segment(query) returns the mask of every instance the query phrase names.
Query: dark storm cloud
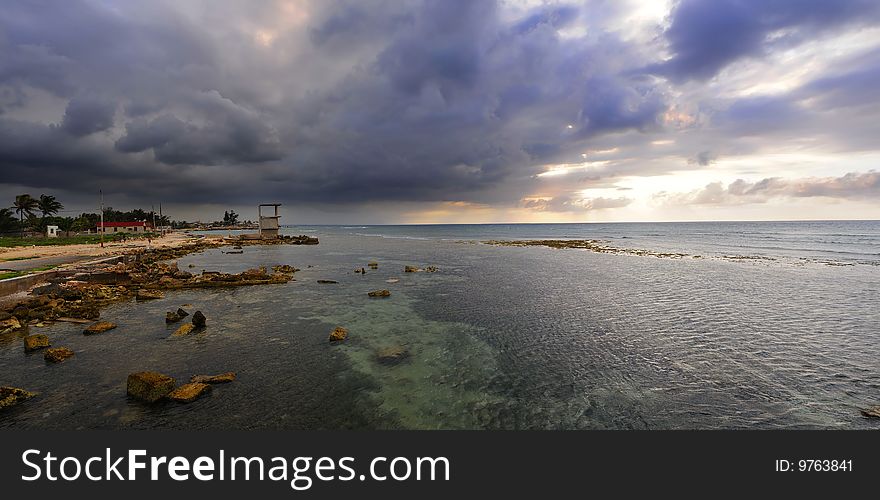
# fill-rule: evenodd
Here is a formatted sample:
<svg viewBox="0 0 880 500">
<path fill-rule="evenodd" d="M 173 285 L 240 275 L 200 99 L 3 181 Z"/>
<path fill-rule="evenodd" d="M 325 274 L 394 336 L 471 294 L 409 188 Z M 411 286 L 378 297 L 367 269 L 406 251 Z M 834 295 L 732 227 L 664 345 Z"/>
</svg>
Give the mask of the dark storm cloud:
<svg viewBox="0 0 880 500">
<path fill-rule="evenodd" d="M 874 0 L 681 0 L 672 11 L 670 25 L 664 34 L 673 57 L 664 63 L 653 66 L 654 70 L 677 81 L 693 79 L 702 80 L 711 78 L 727 65 L 743 57 L 759 57 L 777 48 L 793 45 L 848 25 L 873 23 L 880 19 L 880 4 Z"/>
<path fill-rule="evenodd" d="M 400 204 L 451 201 L 521 208 L 531 198 L 533 210 L 574 212 L 626 206 L 630 198 L 582 198 L 583 188 L 613 188 L 620 176 L 659 175 L 673 170 L 707 168 L 715 159 L 760 150 L 802 134 L 842 148 L 872 144 L 874 114 L 843 109 L 860 101 L 876 102 L 877 57 L 866 53 L 787 93 L 711 99 L 678 108 L 675 100 L 689 98 L 674 82 L 710 77 L 732 61 L 798 44 L 807 32 L 820 34 L 877 19 L 876 2 L 759 1 L 679 2 L 664 34 L 655 26 L 647 36 L 618 32 L 628 14 L 623 2 L 559 2 L 532 9 L 512 8 L 509 2 L 449 0 L 348 0 L 252 3 L 196 0 L 189 2 L 13 2 L 0 9 L 0 184 L 82 193 L 103 188 L 132 200 L 160 200 L 182 204 L 223 203 L 245 205 L 272 199 L 287 203 L 358 206 L 371 203 Z M 598 163 L 581 173 L 551 178 L 535 176 L 552 165 L 584 163 L 587 154 Z M 665 39 L 673 58 L 660 64 L 655 48 Z M 679 132 L 674 146 L 652 146 L 649 142 Z M 671 78 L 645 75 L 646 66 Z M 598 158 L 594 150 L 616 150 Z"/>
<path fill-rule="evenodd" d="M 61 128 L 71 135 L 78 136 L 83 136 L 109 129 L 113 126 L 116 107 L 115 103 L 103 101 L 77 98 L 70 101 L 61 124 Z"/>
</svg>

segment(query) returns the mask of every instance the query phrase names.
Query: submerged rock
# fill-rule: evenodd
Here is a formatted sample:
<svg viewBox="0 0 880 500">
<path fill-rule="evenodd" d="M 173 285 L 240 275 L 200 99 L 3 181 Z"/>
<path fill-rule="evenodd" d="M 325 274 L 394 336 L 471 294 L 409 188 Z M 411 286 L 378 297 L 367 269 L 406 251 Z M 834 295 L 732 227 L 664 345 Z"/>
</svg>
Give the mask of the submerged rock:
<svg viewBox="0 0 880 500">
<path fill-rule="evenodd" d="M 178 328 L 172 335 L 176 337 L 180 336 L 184 336 L 189 334 L 196 329 L 194 325 L 189 323 L 185 323 Z"/>
<path fill-rule="evenodd" d="M 211 390 L 211 385 L 205 383 L 191 382 L 192 383 L 185 384 L 175 389 L 166 395 L 167 397 L 172 400 L 183 403 L 190 403 Z"/>
<path fill-rule="evenodd" d="M 861 414 L 866 417 L 873 418 L 880 418 L 880 406 L 875 406 L 867 408 L 861 410 Z"/>
<path fill-rule="evenodd" d="M 91 325 L 85 329 L 84 328 L 83 334 L 88 335 L 99 334 L 117 328 L 117 324 L 111 322 L 105 321 L 101 321 Z"/>
<path fill-rule="evenodd" d="M 372 262 L 369 262 L 368 265 L 371 269 L 378 269 L 378 262 L 374 262 L 376 261 Z"/>
<path fill-rule="evenodd" d="M 192 377 L 190 381 L 193 383 L 212 384 L 228 383 L 234 381 L 236 378 L 236 372 L 227 372 L 222 374 L 214 375 L 196 375 Z"/>
<path fill-rule="evenodd" d="M 348 334 L 348 330 L 343 327 L 337 327 L 332 331 L 330 332 L 329 337 L 329 342 L 336 342 L 343 341 L 347 338 Z"/>
<path fill-rule="evenodd" d="M 64 347 L 58 347 L 56 348 L 51 348 L 46 351 L 44 355 L 44 358 L 47 362 L 56 363 L 62 362 L 69 358 L 74 356 L 76 354 L 71 349 Z"/>
<path fill-rule="evenodd" d="M 338 284 L 338 281 L 334 280 L 324 279 L 319 279 L 318 278 L 317 283 L 322 284 Z"/>
<path fill-rule="evenodd" d="M 377 351 L 377 361 L 382 364 L 397 364 L 405 359 L 409 356 L 409 352 L 404 346 L 395 346 L 383 347 Z"/>
<path fill-rule="evenodd" d="M 28 352 L 44 348 L 48 348 L 51 345 L 47 336 L 43 334 L 32 334 L 34 335 L 29 335 L 24 338 L 24 349 Z"/>
<path fill-rule="evenodd" d="M 193 315 L 192 319 L 192 323 L 195 327 L 200 328 L 204 328 L 206 325 L 206 318 L 204 314 L 200 311 L 196 311 Z"/>
<path fill-rule="evenodd" d="M 155 290 L 142 289 L 137 292 L 136 296 L 136 300 L 139 301 L 153 300 L 160 299 L 164 298 L 164 295 L 161 291 Z M 160 283 L 162 280 L 160 278 Z"/>
<path fill-rule="evenodd" d="M 389 290 L 385 289 L 381 290 L 375 290 L 367 293 L 369 297 L 378 298 L 390 297 L 391 293 Z"/>
<path fill-rule="evenodd" d="M 156 372 L 146 371 L 130 374 L 127 379 L 127 392 L 129 395 L 147 402 L 154 402 L 169 394 L 175 387 L 175 379 L 169 376 Z"/>
<path fill-rule="evenodd" d="M 18 388 L 5 386 L 0 386 L 0 409 L 12 406 L 32 397 L 33 397 L 37 394 Z"/>
</svg>

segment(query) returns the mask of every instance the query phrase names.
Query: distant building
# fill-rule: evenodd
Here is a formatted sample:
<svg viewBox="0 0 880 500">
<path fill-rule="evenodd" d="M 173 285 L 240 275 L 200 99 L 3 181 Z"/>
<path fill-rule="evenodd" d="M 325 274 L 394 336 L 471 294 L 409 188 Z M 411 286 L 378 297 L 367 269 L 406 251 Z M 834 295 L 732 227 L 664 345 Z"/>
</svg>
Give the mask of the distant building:
<svg viewBox="0 0 880 500">
<path fill-rule="evenodd" d="M 49 238 L 57 238 L 58 236 L 59 226 L 53 225 L 48 225 L 46 229 L 47 231 L 46 236 Z"/>
<path fill-rule="evenodd" d="M 96 229 L 97 233 L 145 233 L 152 227 L 146 222 L 104 222 L 103 225 L 99 222 Z"/>
</svg>

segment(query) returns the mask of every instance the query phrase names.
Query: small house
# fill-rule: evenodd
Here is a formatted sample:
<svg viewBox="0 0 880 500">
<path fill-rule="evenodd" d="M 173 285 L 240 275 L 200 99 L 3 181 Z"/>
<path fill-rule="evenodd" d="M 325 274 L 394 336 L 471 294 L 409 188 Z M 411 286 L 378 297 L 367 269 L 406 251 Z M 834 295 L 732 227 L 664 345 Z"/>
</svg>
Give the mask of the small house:
<svg viewBox="0 0 880 500">
<path fill-rule="evenodd" d="M 132 222 L 104 222 L 103 224 L 99 222 L 97 226 L 97 233 L 113 234 L 114 233 L 143 233 L 148 232 L 151 226 L 147 222 L 139 221 L 134 221 Z"/>
</svg>

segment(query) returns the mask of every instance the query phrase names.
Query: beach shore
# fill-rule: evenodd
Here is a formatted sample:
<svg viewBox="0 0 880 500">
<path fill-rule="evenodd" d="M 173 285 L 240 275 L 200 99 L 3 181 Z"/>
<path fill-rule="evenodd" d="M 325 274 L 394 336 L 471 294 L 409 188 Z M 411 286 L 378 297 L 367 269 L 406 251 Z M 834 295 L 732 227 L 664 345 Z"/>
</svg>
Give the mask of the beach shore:
<svg viewBox="0 0 880 500">
<path fill-rule="evenodd" d="M 105 257 L 110 257 L 149 247 L 156 248 L 174 248 L 196 240 L 183 232 L 170 232 L 163 236 L 149 241 L 145 239 L 134 239 L 124 242 L 106 242 L 102 248 L 100 244 L 85 244 L 54 246 L 28 246 L 5 248 L 0 248 L 0 268 L 11 268 L 24 271 L 38 268 L 46 264 L 56 264 L 60 267 L 87 259 L 97 259 Z M 208 238 L 220 238 L 219 234 Z"/>
</svg>

